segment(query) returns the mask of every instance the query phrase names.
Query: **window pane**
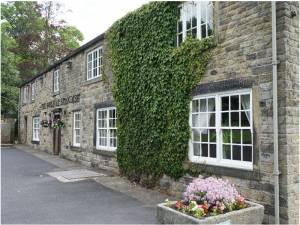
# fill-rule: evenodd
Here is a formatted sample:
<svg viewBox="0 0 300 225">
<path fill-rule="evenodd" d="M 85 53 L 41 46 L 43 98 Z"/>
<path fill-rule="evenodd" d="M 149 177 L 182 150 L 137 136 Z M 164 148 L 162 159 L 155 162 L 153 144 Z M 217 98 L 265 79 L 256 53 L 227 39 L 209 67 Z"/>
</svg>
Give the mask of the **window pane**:
<svg viewBox="0 0 300 225">
<path fill-rule="evenodd" d="M 191 21 L 189 20 L 187 21 L 186 22 L 186 28 L 188 31 L 191 27 Z"/>
<path fill-rule="evenodd" d="M 210 112 L 214 112 L 215 110 L 215 98 L 209 98 L 208 101 L 208 111 Z"/>
<path fill-rule="evenodd" d="M 214 127 L 215 125 L 215 113 L 210 113 L 208 114 L 209 118 L 209 127 Z"/>
<path fill-rule="evenodd" d="M 182 21 L 178 21 L 178 33 L 181 33 L 182 31 Z"/>
<path fill-rule="evenodd" d="M 116 130 L 114 129 L 110 129 L 110 137 L 112 138 L 116 138 L 117 137 L 116 132 Z"/>
<path fill-rule="evenodd" d="M 206 24 L 202 24 L 204 25 L 201 25 L 201 37 L 204 38 L 206 37 Z"/>
<path fill-rule="evenodd" d="M 200 156 L 200 144 L 196 143 L 194 143 L 193 146 L 193 151 L 195 156 Z"/>
<path fill-rule="evenodd" d="M 226 96 L 221 98 L 222 106 L 222 111 L 228 111 L 229 109 L 229 98 L 230 97 Z"/>
<path fill-rule="evenodd" d="M 99 133 L 100 138 L 101 137 L 105 137 L 106 139 L 107 135 L 107 130 L 101 129 Z"/>
<path fill-rule="evenodd" d="M 116 127 L 116 120 L 114 119 L 109 119 L 109 127 Z"/>
<path fill-rule="evenodd" d="M 78 136 L 80 135 L 80 130 L 78 129 L 75 130 L 75 135 Z"/>
<path fill-rule="evenodd" d="M 199 126 L 202 127 L 207 127 L 208 126 L 207 115 L 208 117 L 207 113 L 200 113 L 199 116 Z"/>
<path fill-rule="evenodd" d="M 250 125 L 250 111 L 245 111 L 247 112 L 241 112 L 241 126 L 245 127 L 249 127 Z"/>
<path fill-rule="evenodd" d="M 197 25 L 197 19 L 194 15 L 192 18 L 192 27 L 196 27 Z"/>
<path fill-rule="evenodd" d="M 179 34 L 178 37 L 178 45 L 180 45 L 182 43 L 183 39 L 183 35 L 181 34 Z"/>
<path fill-rule="evenodd" d="M 251 130 L 245 130 L 241 131 L 243 132 L 243 144 L 252 144 L 252 139 Z"/>
<path fill-rule="evenodd" d="M 207 103 L 206 99 L 201 99 L 200 102 L 200 112 L 206 112 L 207 110 L 207 108 L 206 101 Z"/>
<path fill-rule="evenodd" d="M 198 142 L 200 142 L 200 130 L 198 129 L 193 129 L 192 133 L 193 131 L 193 141 Z"/>
<path fill-rule="evenodd" d="M 241 142 L 241 130 L 232 130 L 232 143 L 240 144 Z"/>
<path fill-rule="evenodd" d="M 231 159 L 231 146 L 229 145 L 223 145 L 223 158 L 226 159 Z"/>
<path fill-rule="evenodd" d="M 110 139 L 110 147 L 116 147 L 116 140 L 117 139 L 114 138 Z"/>
<path fill-rule="evenodd" d="M 80 143 L 80 137 L 78 136 L 76 136 L 76 141 L 75 139 L 76 143 Z"/>
<path fill-rule="evenodd" d="M 223 134 L 223 143 L 231 143 L 231 130 L 227 130 L 229 129 L 225 130 L 222 130 Z"/>
<path fill-rule="evenodd" d="M 200 127 L 199 116 L 199 114 L 195 114 L 193 115 L 192 116 L 192 126 L 195 127 Z"/>
<path fill-rule="evenodd" d="M 197 29 L 195 28 L 193 29 L 192 30 L 192 38 L 196 38 L 197 36 Z"/>
<path fill-rule="evenodd" d="M 222 113 L 222 126 L 224 127 L 228 127 L 229 125 L 229 113 Z"/>
<path fill-rule="evenodd" d="M 208 141 L 212 142 L 216 142 L 216 130 L 214 129 L 212 129 L 208 132 L 211 132 L 209 134 L 209 138 L 210 140 Z"/>
<path fill-rule="evenodd" d="M 237 145 L 233 145 L 233 160 L 241 160 L 241 146 Z"/>
<path fill-rule="evenodd" d="M 231 96 L 231 100 L 230 98 L 231 102 L 231 110 L 239 110 L 239 96 L 237 95 Z"/>
<path fill-rule="evenodd" d="M 80 128 L 80 121 L 75 121 L 75 128 Z"/>
<path fill-rule="evenodd" d="M 215 158 L 216 158 L 216 144 L 210 144 L 210 157 Z"/>
<path fill-rule="evenodd" d="M 231 126 L 235 127 L 238 126 L 239 126 L 239 112 L 231 112 Z"/>
<path fill-rule="evenodd" d="M 243 146 L 243 161 L 247 161 L 252 162 L 252 147 L 250 146 Z"/>
<path fill-rule="evenodd" d="M 201 144 L 201 156 L 206 157 L 208 157 L 208 144 Z"/>
<path fill-rule="evenodd" d="M 202 130 L 201 133 L 201 142 L 208 142 L 208 130 Z"/>
<path fill-rule="evenodd" d="M 199 112 L 199 100 L 193 100 L 192 103 L 192 112 Z"/>
<path fill-rule="evenodd" d="M 242 110 L 249 109 L 250 109 L 250 94 L 245 94 L 247 95 L 241 95 L 241 108 Z"/>
</svg>

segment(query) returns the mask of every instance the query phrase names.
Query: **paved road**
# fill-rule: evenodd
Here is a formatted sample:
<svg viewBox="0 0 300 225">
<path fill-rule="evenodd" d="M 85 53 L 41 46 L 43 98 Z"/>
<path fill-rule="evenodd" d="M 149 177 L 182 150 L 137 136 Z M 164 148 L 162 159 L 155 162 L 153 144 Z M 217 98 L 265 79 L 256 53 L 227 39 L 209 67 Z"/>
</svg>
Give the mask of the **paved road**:
<svg viewBox="0 0 300 225">
<path fill-rule="evenodd" d="M 147 207 L 140 202 L 128 196 L 107 188 L 93 181 L 83 181 L 72 183 L 61 183 L 54 178 L 50 177 L 45 173 L 55 170 L 55 166 L 22 151 L 12 148 L 2 148 L 1 153 L 1 176 L 2 180 L 1 187 L 1 223 L 13 223 L 48 224 L 53 223 L 59 224 L 73 223 L 71 224 L 104 223 L 124 223 L 128 224 L 139 223 L 155 223 L 155 209 L 152 207 Z"/>
</svg>

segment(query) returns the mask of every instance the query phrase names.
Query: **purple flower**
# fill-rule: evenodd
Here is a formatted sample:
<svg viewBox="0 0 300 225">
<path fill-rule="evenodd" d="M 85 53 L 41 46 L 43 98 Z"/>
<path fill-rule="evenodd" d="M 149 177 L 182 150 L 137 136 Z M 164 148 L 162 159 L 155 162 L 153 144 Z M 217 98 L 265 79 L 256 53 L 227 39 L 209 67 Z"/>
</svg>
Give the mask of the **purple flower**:
<svg viewBox="0 0 300 225">
<path fill-rule="evenodd" d="M 219 178 L 211 177 L 207 177 L 209 178 L 198 178 L 194 179 L 192 183 L 190 183 L 186 189 L 186 192 L 184 193 L 185 197 L 186 200 L 190 200 L 199 199 L 206 200 L 209 204 L 214 204 L 218 201 L 227 202 L 231 202 L 235 200 L 239 195 L 237 191 L 234 186 L 230 184 L 227 180 L 225 181 Z"/>
</svg>

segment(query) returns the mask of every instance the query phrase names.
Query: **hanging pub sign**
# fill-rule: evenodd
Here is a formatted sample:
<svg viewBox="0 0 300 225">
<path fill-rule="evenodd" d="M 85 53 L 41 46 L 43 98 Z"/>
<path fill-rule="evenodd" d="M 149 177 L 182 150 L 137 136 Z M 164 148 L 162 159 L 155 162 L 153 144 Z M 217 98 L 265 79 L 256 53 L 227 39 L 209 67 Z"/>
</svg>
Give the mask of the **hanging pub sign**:
<svg viewBox="0 0 300 225">
<path fill-rule="evenodd" d="M 56 107 L 64 105 L 71 103 L 76 103 L 80 101 L 80 94 L 76 94 L 78 95 L 74 95 L 63 98 L 57 99 L 54 100 L 46 103 L 41 104 L 41 109 L 44 109 Z"/>
</svg>

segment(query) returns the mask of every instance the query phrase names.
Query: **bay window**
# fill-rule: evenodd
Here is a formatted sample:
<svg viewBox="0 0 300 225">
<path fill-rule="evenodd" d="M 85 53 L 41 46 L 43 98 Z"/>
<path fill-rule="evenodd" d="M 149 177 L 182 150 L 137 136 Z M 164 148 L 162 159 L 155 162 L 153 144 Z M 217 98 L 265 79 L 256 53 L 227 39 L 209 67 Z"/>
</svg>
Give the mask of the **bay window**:
<svg viewBox="0 0 300 225">
<path fill-rule="evenodd" d="M 99 77 L 101 74 L 102 76 L 103 64 L 102 47 L 100 47 L 92 51 L 87 54 L 87 80 L 90 80 Z"/>
<path fill-rule="evenodd" d="M 35 141 L 39 141 L 39 137 L 40 125 L 40 121 L 39 117 L 33 117 L 33 124 L 32 122 L 33 126 L 33 131 L 32 129 L 33 133 L 32 131 L 33 136 L 32 140 Z"/>
<path fill-rule="evenodd" d="M 80 147 L 80 129 L 81 123 L 80 125 L 81 121 L 81 113 L 79 112 L 74 112 L 74 117 L 73 134 L 73 146 L 78 147 Z"/>
<path fill-rule="evenodd" d="M 189 35 L 194 38 L 198 38 L 200 39 L 208 37 L 213 34 L 213 3 L 209 1 L 189 1 L 183 3 L 180 7 L 180 17 L 177 23 L 177 45 L 179 46 L 185 39 Z"/>
<path fill-rule="evenodd" d="M 230 93 L 221 93 L 206 95 L 195 96 L 192 101 L 191 106 L 191 110 L 190 123 L 192 131 L 192 136 L 190 142 L 189 156 L 191 161 L 196 162 L 231 167 L 249 169 L 253 169 L 253 137 L 251 99 L 251 90 L 244 90 Z"/>
<path fill-rule="evenodd" d="M 97 130 L 96 139 L 96 147 L 97 149 L 108 150 L 115 150 L 117 146 L 116 121 L 117 120 L 115 107 L 108 107 L 110 108 L 105 108 L 99 109 L 98 108 L 96 118 L 97 122 L 96 126 Z"/>
</svg>

